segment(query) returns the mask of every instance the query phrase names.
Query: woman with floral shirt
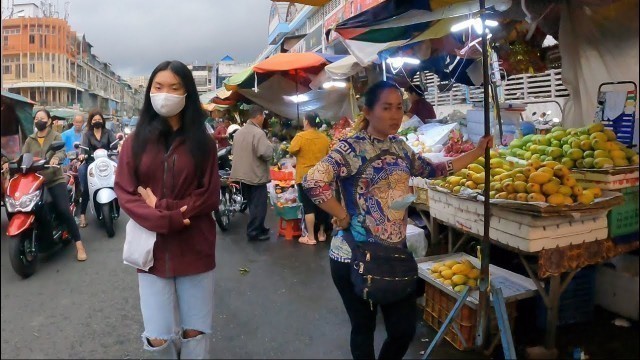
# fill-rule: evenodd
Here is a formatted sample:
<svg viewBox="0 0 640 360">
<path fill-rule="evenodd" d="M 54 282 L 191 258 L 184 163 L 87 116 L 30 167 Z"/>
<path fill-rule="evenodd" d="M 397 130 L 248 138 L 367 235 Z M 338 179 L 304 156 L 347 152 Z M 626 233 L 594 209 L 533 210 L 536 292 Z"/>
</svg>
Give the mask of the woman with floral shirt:
<svg viewBox="0 0 640 360">
<path fill-rule="evenodd" d="M 430 178 L 443 176 L 460 170 L 482 155 L 486 146 L 491 146 L 491 137 L 482 138 L 477 148 L 455 159 L 442 163 L 433 164 L 417 154 L 396 134 L 403 120 L 403 107 L 402 92 L 396 84 L 386 81 L 380 81 L 369 88 L 365 95 L 364 121 L 356 134 L 340 141 L 332 151 L 305 176 L 303 185 L 310 198 L 321 208 L 333 216 L 333 225 L 340 230 L 349 230 L 356 241 L 376 242 L 389 246 L 406 247 L 407 208 L 413 197 L 408 183 L 411 176 Z M 351 321 L 351 351 L 354 359 L 375 358 L 374 341 L 377 308 L 356 294 L 350 276 L 351 251 L 340 232 L 332 240 L 330 255 L 331 272 L 334 283 L 340 294 Z M 387 336 L 378 358 L 385 359 L 401 359 L 405 354 L 415 333 L 416 297 L 412 294 L 403 299 L 380 307 L 384 317 Z M 334 198 L 332 189 L 336 182 L 342 190 L 344 206 Z"/>
</svg>

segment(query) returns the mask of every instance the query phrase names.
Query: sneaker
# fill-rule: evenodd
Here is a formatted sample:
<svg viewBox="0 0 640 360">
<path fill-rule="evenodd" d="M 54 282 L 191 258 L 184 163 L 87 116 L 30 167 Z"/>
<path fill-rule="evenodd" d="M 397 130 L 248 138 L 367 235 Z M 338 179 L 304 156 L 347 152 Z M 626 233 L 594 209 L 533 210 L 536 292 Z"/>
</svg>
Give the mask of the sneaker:
<svg viewBox="0 0 640 360">
<path fill-rule="evenodd" d="M 270 240 L 271 236 L 270 232 L 265 234 L 263 234 L 256 236 L 252 237 L 248 237 L 248 241 L 254 242 L 261 241 L 266 241 Z"/>
</svg>

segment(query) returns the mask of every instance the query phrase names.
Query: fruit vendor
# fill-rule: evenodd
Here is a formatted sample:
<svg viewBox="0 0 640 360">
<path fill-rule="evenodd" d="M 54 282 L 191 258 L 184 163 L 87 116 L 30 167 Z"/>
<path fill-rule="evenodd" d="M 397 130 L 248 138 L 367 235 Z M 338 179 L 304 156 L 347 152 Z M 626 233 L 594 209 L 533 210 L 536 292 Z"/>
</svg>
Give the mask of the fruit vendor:
<svg viewBox="0 0 640 360">
<path fill-rule="evenodd" d="M 433 120 L 437 118 L 434 108 L 424 97 L 424 90 L 418 85 L 413 85 L 413 84 L 404 89 L 411 102 L 411 106 L 406 115 L 410 118 L 415 115 L 425 124 L 429 122 L 429 120 Z"/>
<path fill-rule="evenodd" d="M 364 119 L 354 126 L 357 132 L 339 142 L 326 157 L 310 170 L 303 180 L 303 187 L 313 201 L 332 216 L 334 227 L 342 231 L 332 238 L 330 254 L 330 265 L 332 277 L 351 321 L 351 351 L 354 358 L 391 358 L 398 359 L 403 358 L 414 336 L 416 327 L 416 309 L 415 292 L 399 300 L 380 306 L 363 298 L 355 292 L 350 272 L 351 250 L 344 238 L 349 231 L 356 242 L 380 243 L 380 249 L 395 247 L 406 248 L 407 207 L 412 202 L 412 193 L 409 186 L 410 176 L 430 178 L 451 174 L 465 167 L 482 155 L 486 147 L 491 145 L 491 137 L 483 137 L 476 148 L 466 154 L 443 163 L 433 163 L 418 155 L 396 134 L 401 124 L 404 113 L 402 91 L 396 84 L 386 81 L 380 81 L 369 88 L 365 95 Z M 385 320 L 387 336 L 378 357 L 374 354 L 374 336 L 378 306 L 380 307 Z M 334 196 L 333 187 L 337 181 L 343 195 L 344 207 Z"/>
</svg>

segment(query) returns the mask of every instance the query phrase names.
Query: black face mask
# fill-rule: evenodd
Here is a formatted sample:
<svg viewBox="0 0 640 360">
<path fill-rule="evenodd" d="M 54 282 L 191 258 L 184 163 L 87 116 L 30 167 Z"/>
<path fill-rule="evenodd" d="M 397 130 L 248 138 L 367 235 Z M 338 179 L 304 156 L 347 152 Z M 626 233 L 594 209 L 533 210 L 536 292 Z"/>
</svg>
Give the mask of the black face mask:
<svg viewBox="0 0 640 360">
<path fill-rule="evenodd" d="M 43 131 L 47 128 L 48 122 L 49 121 L 37 121 L 34 123 L 37 130 L 39 131 Z"/>
<path fill-rule="evenodd" d="M 102 129 L 103 127 L 103 122 L 95 122 L 94 124 L 93 122 L 93 127 L 96 129 Z"/>
</svg>

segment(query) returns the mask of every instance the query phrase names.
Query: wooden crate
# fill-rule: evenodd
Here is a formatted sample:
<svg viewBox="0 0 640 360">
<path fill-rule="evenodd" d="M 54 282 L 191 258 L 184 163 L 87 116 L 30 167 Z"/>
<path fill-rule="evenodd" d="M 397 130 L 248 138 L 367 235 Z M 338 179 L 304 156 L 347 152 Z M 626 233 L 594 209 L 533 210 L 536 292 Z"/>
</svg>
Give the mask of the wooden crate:
<svg viewBox="0 0 640 360">
<path fill-rule="evenodd" d="M 423 319 L 435 329 L 439 331 L 448 316 L 456 303 L 458 299 L 426 281 L 425 286 L 425 305 Z M 474 348 L 477 325 L 477 310 L 464 303 L 462 307 L 453 321 L 457 325 L 459 330 L 459 335 L 456 331 L 452 323 L 445 333 L 444 336 L 453 346 L 460 350 L 466 351 Z M 517 302 L 508 302 L 506 306 L 512 330 L 514 328 L 515 320 L 517 314 L 516 309 Z M 498 336 L 499 332 L 497 320 L 492 307 L 490 310 L 490 328 L 491 336 Z"/>
</svg>

